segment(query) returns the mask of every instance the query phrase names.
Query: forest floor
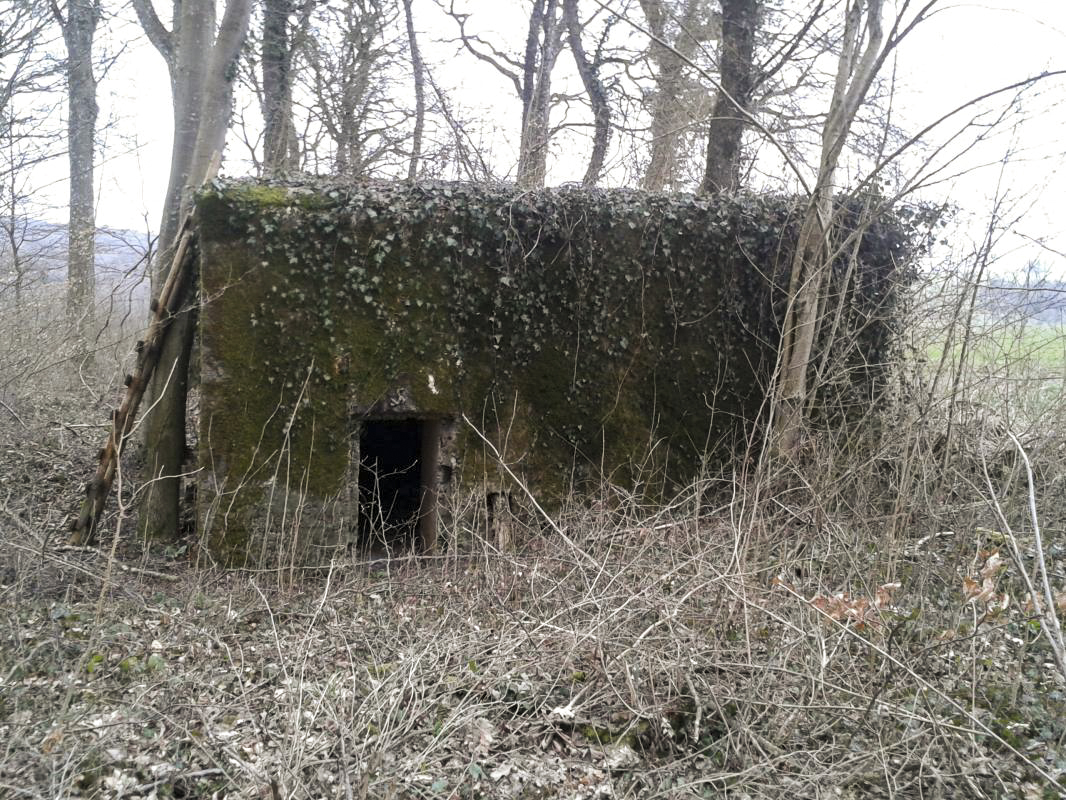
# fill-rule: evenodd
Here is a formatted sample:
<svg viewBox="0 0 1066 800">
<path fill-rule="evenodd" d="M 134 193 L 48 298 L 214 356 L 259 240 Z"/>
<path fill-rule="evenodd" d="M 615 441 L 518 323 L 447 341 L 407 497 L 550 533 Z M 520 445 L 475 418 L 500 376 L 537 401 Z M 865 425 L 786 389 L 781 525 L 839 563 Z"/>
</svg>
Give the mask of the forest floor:
<svg viewBox="0 0 1066 800">
<path fill-rule="evenodd" d="M 99 549 L 67 549 L 62 528 L 76 507 L 102 433 L 103 411 L 73 404 L 0 407 L 0 761 L 0 795 L 7 797 L 162 798 L 550 798 L 1066 797 L 1066 692 L 989 502 L 963 480 L 923 485 L 925 516 L 914 514 L 918 497 L 887 506 L 853 495 L 822 503 L 818 486 L 769 492 L 767 485 L 706 482 L 663 509 L 639 508 L 619 500 L 573 504 L 555 516 L 575 546 L 539 528 L 525 532 L 515 553 L 499 553 L 487 541 L 442 555 L 363 563 L 353 558 L 317 572 L 224 572 L 196 567 L 184 546 L 144 551 L 131 543 L 133 524 L 108 517 Z M 1045 542 L 1056 592 L 1066 587 L 1061 470 L 1038 473 Z M 1027 562 L 1035 553 L 1024 511 L 1025 480 L 1013 471 L 1014 494 L 1001 497 Z M 1039 461 L 1062 446 L 1048 441 Z"/>
</svg>

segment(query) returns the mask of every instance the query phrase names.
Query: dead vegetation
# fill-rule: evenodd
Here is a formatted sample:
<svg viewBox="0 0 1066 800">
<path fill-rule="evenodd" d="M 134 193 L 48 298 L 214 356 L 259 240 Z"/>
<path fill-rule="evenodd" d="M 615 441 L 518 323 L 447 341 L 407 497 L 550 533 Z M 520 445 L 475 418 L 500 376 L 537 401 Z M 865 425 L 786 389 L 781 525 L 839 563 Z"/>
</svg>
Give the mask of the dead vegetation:
<svg viewBox="0 0 1066 800">
<path fill-rule="evenodd" d="M 65 547 L 66 532 L 105 432 L 106 411 L 87 388 L 122 372 L 97 359 L 95 379 L 40 386 L 41 376 L 8 381 L 0 437 L 0 794 L 12 797 L 159 798 L 450 797 L 1058 797 L 1066 784 L 1066 703 L 1063 679 L 1046 632 L 1063 609 L 1063 403 L 1045 390 L 1036 424 L 1022 431 L 991 383 L 964 383 L 967 394 L 918 407 L 904 403 L 869 445 L 820 437 L 797 470 L 705 477 L 664 507 L 647 507 L 613 490 L 550 511 L 553 527 L 533 516 L 515 533 L 516 551 L 501 553 L 463 513 L 441 539 L 469 543 L 431 556 L 364 562 L 353 556 L 324 571 L 224 572 L 195 568 L 191 543 L 145 546 L 111 508 L 97 549 Z M 1035 470 L 1031 486 L 1006 431 L 1017 429 Z M 1042 543 L 1052 603 L 1045 602 L 1036 555 Z M 954 446 L 944 443 L 945 409 L 951 409 Z M 1035 500 L 1043 540 L 1035 538 L 1029 498 Z M 119 475 L 126 510 L 134 485 Z"/>
</svg>

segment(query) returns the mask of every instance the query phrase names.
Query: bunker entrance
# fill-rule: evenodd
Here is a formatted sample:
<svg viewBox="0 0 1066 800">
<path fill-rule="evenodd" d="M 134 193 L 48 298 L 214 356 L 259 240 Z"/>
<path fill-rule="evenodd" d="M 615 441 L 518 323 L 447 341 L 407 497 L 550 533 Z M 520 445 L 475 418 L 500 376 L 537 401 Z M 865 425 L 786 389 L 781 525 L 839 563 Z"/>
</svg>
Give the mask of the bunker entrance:
<svg viewBox="0 0 1066 800">
<path fill-rule="evenodd" d="M 357 545 L 359 550 L 376 557 L 395 555 L 402 552 L 431 550 L 436 544 L 440 423 L 434 420 L 413 418 L 361 420 L 358 441 L 358 516 Z"/>
</svg>

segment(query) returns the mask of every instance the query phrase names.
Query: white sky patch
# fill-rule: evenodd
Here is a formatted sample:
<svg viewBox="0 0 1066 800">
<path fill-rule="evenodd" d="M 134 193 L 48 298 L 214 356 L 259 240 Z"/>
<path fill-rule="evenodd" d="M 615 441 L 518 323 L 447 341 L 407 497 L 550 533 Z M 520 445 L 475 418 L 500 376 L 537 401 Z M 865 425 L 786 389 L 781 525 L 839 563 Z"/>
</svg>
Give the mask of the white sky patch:
<svg viewBox="0 0 1066 800">
<path fill-rule="evenodd" d="M 895 72 L 897 94 L 893 102 L 894 117 L 907 131 L 916 131 L 949 110 L 981 94 L 1047 70 L 1066 69 L 1066 5 L 1048 0 L 1019 0 L 1009 3 L 947 3 L 911 34 L 882 74 Z M 963 219 L 972 214 L 974 237 L 978 236 L 996 193 L 1007 195 L 1018 219 L 1005 241 L 1004 267 L 1021 268 L 1034 258 L 1058 274 L 1066 274 L 1065 180 L 1062 168 L 1066 157 L 1066 103 L 1060 103 L 1066 82 L 1057 78 L 1021 96 L 1001 131 L 967 150 L 917 196 L 936 202 L 946 200 L 960 207 Z M 112 41 L 133 42 L 100 84 L 101 145 L 97 169 L 99 225 L 135 229 L 157 228 L 167 184 L 173 123 L 168 73 L 162 59 L 131 19 L 113 21 Z M 497 155 L 497 164 L 515 157 L 519 108 L 513 88 L 493 68 L 457 51 L 458 44 L 431 41 L 456 37 L 456 27 L 432 2 L 415 3 L 422 48 L 439 81 L 450 89 L 454 106 L 479 122 L 486 145 Z M 459 5 L 472 12 L 471 26 L 496 41 L 520 47 L 525 34 L 523 15 L 527 6 L 517 0 L 467 0 Z M 41 197 L 51 206 L 47 218 L 62 222 L 66 212 L 66 160 L 58 157 L 33 177 Z M 549 183 L 579 180 L 584 168 L 583 134 L 555 147 L 549 166 Z M 223 172 L 232 176 L 244 172 L 242 148 L 231 139 Z M 930 142 L 941 142 L 973 115 L 966 112 L 929 134 Z M 991 113 L 964 130 L 957 142 L 971 142 L 994 117 Z M 574 80 L 568 53 L 560 55 L 558 79 L 561 85 Z M 633 179 L 621 171 L 616 155 L 608 185 Z M 987 103 L 988 110 L 1002 108 L 1012 96 L 1004 94 Z M 1009 153 L 1009 166 L 1000 167 Z"/>
</svg>

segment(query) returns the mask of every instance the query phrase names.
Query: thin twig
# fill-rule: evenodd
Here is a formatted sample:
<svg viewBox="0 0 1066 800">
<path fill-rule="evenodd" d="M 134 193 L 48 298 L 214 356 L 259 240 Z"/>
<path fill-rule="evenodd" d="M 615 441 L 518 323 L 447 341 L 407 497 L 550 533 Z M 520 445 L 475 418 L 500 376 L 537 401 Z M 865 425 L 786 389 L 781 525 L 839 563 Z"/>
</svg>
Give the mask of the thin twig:
<svg viewBox="0 0 1066 800">
<path fill-rule="evenodd" d="M 582 548 L 577 545 L 551 517 L 543 508 L 525 484 L 505 462 L 496 447 L 470 420 L 464 412 L 462 419 L 475 433 L 489 449 L 496 461 L 526 496 L 552 529 L 573 551 L 598 568 L 599 564 Z"/>
<path fill-rule="evenodd" d="M 1047 572 L 1035 498 L 1035 483 L 1029 459 L 1021 443 L 1011 431 L 1007 434 L 1020 453 L 1027 473 L 1028 503 L 1034 534 L 1034 545 L 1037 570 L 1042 584 L 1043 598 L 1039 595 L 1025 564 L 1015 536 L 1002 509 L 985 465 L 984 475 L 992 504 L 1011 549 L 1011 555 L 1026 586 L 1031 602 L 1042 618 L 1041 631 L 1048 642 L 1061 677 L 1066 680 L 1066 648 Z"/>
<path fill-rule="evenodd" d="M 115 559 L 114 564 L 120 571 L 131 574 L 136 574 L 171 582 L 179 581 L 178 576 L 144 568 L 131 566 Z M 91 546 L 61 545 L 55 548 L 57 552 L 71 552 L 97 555 L 106 559 L 109 555 L 99 549 Z"/>
</svg>

